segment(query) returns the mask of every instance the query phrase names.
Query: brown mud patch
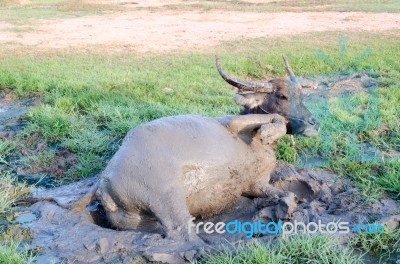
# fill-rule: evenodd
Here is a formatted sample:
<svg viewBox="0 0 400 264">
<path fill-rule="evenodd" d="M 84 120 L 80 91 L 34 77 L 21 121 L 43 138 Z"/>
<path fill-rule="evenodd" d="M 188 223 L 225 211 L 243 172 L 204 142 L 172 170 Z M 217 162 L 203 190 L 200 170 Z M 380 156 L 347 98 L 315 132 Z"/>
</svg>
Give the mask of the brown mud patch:
<svg viewBox="0 0 400 264">
<path fill-rule="evenodd" d="M 65 208 L 77 201 L 90 190 L 97 181 L 97 176 L 82 181 L 50 190 L 40 190 L 36 192 L 35 197 L 51 197 L 53 202 L 45 201 L 36 203 L 29 208 L 32 212 L 40 217 L 28 223 L 24 223 L 24 227 L 30 229 L 34 235 L 31 248 L 42 248 L 41 259 L 51 259 L 79 263 L 129 263 L 132 259 L 143 258 L 153 261 L 163 261 L 171 263 L 178 263 L 193 258 L 198 248 L 192 248 L 184 244 L 180 244 L 163 237 L 159 234 L 130 231 L 119 231 L 108 228 L 98 204 L 93 203 L 81 212 L 70 210 Z M 332 173 L 320 170 L 301 169 L 280 162 L 271 179 L 271 185 L 294 194 L 296 200 L 290 201 L 282 201 L 275 197 L 265 198 L 247 198 L 243 197 L 231 208 L 214 217 L 207 219 L 199 219 L 195 221 L 227 222 L 235 220 L 254 222 L 258 220 L 265 222 L 276 221 L 280 210 L 286 207 L 286 213 L 282 220 L 289 221 L 318 222 L 327 223 L 333 221 L 348 221 L 350 228 L 358 224 L 379 221 L 389 222 L 392 228 L 398 228 L 399 218 L 394 216 L 399 213 L 400 205 L 391 199 L 382 199 L 371 204 L 367 204 L 349 180 L 343 179 Z M 209 251 L 219 250 L 223 246 L 228 247 L 247 240 L 244 234 L 210 234 L 202 233 L 198 235 L 210 246 Z M 266 235 L 261 237 L 253 238 L 263 241 L 278 239 L 280 235 Z M 344 242 L 355 234 L 334 234 Z"/>
<path fill-rule="evenodd" d="M 74 165 L 78 163 L 78 159 L 77 159 L 75 154 L 65 149 L 60 149 L 52 152 L 52 160 L 50 164 L 42 164 L 38 162 L 32 162 L 28 164 L 24 164 L 20 166 L 18 166 L 16 171 L 18 175 L 38 175 L 43 174 L 48 175 L 54 178 L 59 179 L 63 178 L 68 170 Z M 43 143 L 40 139 L 35 142 L 34 147 L 22 147 L 21 152 L 25 158 L 34 157 L 43 152 L 51 150 L 51 148 L 45 143 Z"/>
<path fill-rule="evenodd" d="M 13 32 L 9 30 L 14 25 L 4 22 L 0 22 L 0 43 L 11 43 L 15 45 L 30 46 L 36 49 L 71 48 L 86 50 L 97 45 L 108 50 L 125 50 L 137 52 L 167 52 L 183 50 L 197 50 L 219 45 L 223 42 L 263 37 L 288 36 L 310 32 L 341 31 L 360 31 L 373 32 L 400 29 L 400 18 L 397 14 L 381 13 L 341 12 L 291 12 L 269 13 L 239 12 L 218 10 L 206 12 L 194 11 L 170 11 L 162 9 L 153 12 L 143 10 L 109 14 L 50 20 L 40 20 L 40 24 L 33 31 Z"/>
</svg>

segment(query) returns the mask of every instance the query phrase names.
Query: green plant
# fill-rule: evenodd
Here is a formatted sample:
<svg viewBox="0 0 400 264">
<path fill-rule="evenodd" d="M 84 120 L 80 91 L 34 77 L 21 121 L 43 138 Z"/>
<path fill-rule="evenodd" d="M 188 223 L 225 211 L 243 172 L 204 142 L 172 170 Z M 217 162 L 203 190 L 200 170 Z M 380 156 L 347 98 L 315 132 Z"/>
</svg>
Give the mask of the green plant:
<svg viewBox="0 0 400 264">
<path fill-rule="evenodd" d="M 30 189 L 28 188 L 23 184 L 17 183 L 10 173 L 4 172 L 0 170 L 0 216 L 9 210 L 15 201 L 17 199 L 22 196 L 26 195 L 30 193 Z"/>
<path fill-rule="evenodd" d="M 324 236 L 305 236 L 296 235 L 275 243 L 263 244 L 256 242 L 251 243 L 237 247 L 233 251 L 228 249 L 214 255 L 209 255 L 199 261 L 199 263 L 216 264 L 226 264 L 224 263 L 235 264 L 250 263 L 259 264 L 310 263 L 334 263 L 339 264 L 362 263 L 361 257 L 356 256 L 352 253 L 352 249 L 344 247 L 339 245 L 338 241 L 330 237 Z"/>
<path fill-rule="evenodd" d="M 353 247 L 361 249 L 365 252 L 372 254 L 378 257 L 382 260 L 383 259 L 389 259 L 392 257 L 400 257 L 400 229 L 390 230 L 384 227 L 384 233 L 372 234 L 362 233 L 357 235 L 352 239 L 351 239 L 349 244 Z"/>
<path fill-rule="evenodd" d="M 20 245 L 20 244 L 14 241 L 8 241 L 6 244 L 0 243 L 0 263 L 5 264 L 28 264 L 33 262 L 34 258 L 28 251 L 28 250 L 19 249 Z"/>
</svg>

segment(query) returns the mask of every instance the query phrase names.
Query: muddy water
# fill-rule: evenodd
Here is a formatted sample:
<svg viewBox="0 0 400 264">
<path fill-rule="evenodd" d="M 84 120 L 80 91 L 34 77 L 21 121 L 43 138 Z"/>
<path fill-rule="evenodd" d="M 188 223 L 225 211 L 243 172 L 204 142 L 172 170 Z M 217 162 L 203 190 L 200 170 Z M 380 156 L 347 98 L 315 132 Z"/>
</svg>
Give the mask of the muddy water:
<svg viewBox="0 0 400 264">
<path fill-rule="evenodd" d="M 11 129 L 17 129 L 21 126 L 20 119 L 27 114 L 29 108 L 36 104 L 39 100 L 35 98 L 25 99 L 18 101 L 14 101 L 10 102 L 4 98 L 0 98 L 0 132 Z"/>
<path fill-rule="evenodd" d="M 0 139 L 7 138 L 11 138 L 17 134 L 24 126 L 23 120 L 26 115 L 30 109 L 39 103 L 39 98 L 35 97 L 31 98 L 27 98 L 20 100 L 9 100 L 7 95 L 4 97 L 0 98 Z M 56 186 L 56 182 L 54 179 L 47 177 L 43 177 L 46 175 L 17 175 L 17 179 L 21 182 L 25 182 L 29 185 L 34 185 L 46 187 L 50 188 Z M 0 163 L 0 169 L 3 164 Z"/>
<path fill-rule="evenodd" d="M 149 260 L 164 261 L 171 263 L 178 263 L 191 258 L 198 252 L 199 248 L 194 248 L 187 244 L 180 243 L 164 238 L 159 234 L 130 231 L 121 231 L 110 229 L 106 222 L 101 206 L 98 202 L 91 203 L 81 211 L 65 209 L 69 205 L 77 201 L 94 186 L 98 179 L 96 177 L 50 190 L 43 190 L 35 194 L 36 197 L 52 197 L 55 202 L 40 202 L 31 206 L 30 210 L 36 215 L 40 215 L 39 219 L 23 224 L 36 234 L 32 244 L 32 248 L 39 247 L 43 249 L 43 257 L 49 258 L 64 259 L 69 262 L 84 263 L 128 263 L 133 258 L 145 258 Z M 341 178 L 334 174 L 322 170 L 302 169 L 279 162 L 278 166 L 272 176 L 271 184 L 277 188 L 294 194 L 296 199 L 290 202 L 283 202 L 289 208 L 283 220 L 288 221 L 319 222 L 326 223 L 334 221 L 347 221 L 352 226 L 362 223 L 377 221 L 400 213 L 398 203 L 390 199 L 382 199 L 372 204 L 366 204 L 350 181 Z M 226 223 L 234 220 L 255 222 L 259 220 L 264 222 L 277 221 L 277 214 L 282 202 L 276 198 L 256 198 L 252 199 L 243 197 L 233 207 L 214 217 L 197 221 L 210 221 L 214 223 L 222 221 Z M 203 232 L 199 236 L 214 250 L 242 241 L 248 241 L 243 234 L 207 234 Z M 334 234 L 343 242 L 350 238 L 353 234 Z M 275 235 L 267 235 L 255 238 L 264 241 L 270 240 Z"/>
</svg>

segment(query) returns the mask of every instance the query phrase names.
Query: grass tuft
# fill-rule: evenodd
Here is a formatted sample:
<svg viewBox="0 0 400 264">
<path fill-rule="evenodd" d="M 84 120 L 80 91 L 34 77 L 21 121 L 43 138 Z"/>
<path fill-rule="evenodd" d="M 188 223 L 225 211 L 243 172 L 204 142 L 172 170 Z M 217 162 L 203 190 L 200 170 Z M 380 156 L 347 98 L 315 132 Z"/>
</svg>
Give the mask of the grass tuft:
<svg viewBox="0 0 400 264">
<path fill-rule="evenodd" d="M 400 227 L 394 230 L 390 230 L 384 227 L 384 232 L 380 234 L 372 234 L 362 233 L 357 235 L 357 236 L 350 240 L 350 245 L 353 247 L 358 248 L 368 253 L 380 258 L 381 260 L 394 258 L 396 257 L 400 257 Z"/>
<path fill-rule="evenodd" d="M 175 10 L 192 10 L 197 9 L 205 12 L 213 10 L 247 11 L 248 12 L 312 12 L 335 11 L 353 11 L 376 12 L 399 12 L 400 10 L 399 5 L 397 0 L 389 0 L 379 1 L 369 0 L 365 1 L 361 0 L 350 1 L 344 0 L 321 0 L 317 1 L 313 0 L 288 1 L 268 1 L 262 2 L 240 1 L 234 1 L 217 0 L 213 1 L 205 0 L 200 1 L 185 1 L 188 3 L 180 3 L 163 6 L 162 8 L 167 8 Z M 155 8 L 153 7 L 149 9 L 161 9 L 161 7 Z"/>
<path fill-rule="evenodd" d="M 0 242 L 0 263 L 3 264 L 27 264 L 32 263 L 33 259 L 34 259 L 32 255 L 27 251 L 29 250 L 23 250 L 19 249 L 19 244 L 16 242 L 12 241 L 8 241 L 8 243 L 6 244 L 1 244 Z"/>
<path fill-rule="evenodd" d="M 303 236 L 297 235 L 284 240 L 280 240 L 278 243 L 262 244 L 259 242 L 252 242 L 245 246 L 239 246 L 234 251 L 228 250 L 223 251 L 214 255 L 208 255 L 197 263 L 212 264 L 237 264 L 248 263 L 259 264 L 310 263 L 354 264 L 362 262 L 360 257 L 353 254 L 351 249 L 339 245 L 338 241 L 330 237 L 324 236 L 313 236 L 305 235 Z"/>
<path fill-rule="evenodd" d="M 6 213 L 11 207 L 15 201 L 17 199 L 22 196 L 26 195 L 30 193 L 30 189 L 25 186 L 24 184 L 18 183 L 16 181 L 12 176 L 10 173 L 0 171 L 0 215 Z"/>
</svg>

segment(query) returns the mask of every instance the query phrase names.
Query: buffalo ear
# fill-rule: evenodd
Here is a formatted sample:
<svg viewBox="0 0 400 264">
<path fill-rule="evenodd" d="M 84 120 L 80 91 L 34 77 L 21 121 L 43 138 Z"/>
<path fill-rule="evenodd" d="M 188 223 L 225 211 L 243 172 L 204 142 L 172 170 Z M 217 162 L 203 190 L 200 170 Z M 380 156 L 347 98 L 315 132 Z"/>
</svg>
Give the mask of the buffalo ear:
<svg viewBox="0 0 400 264">
<path fill-rule="evenodd" d="M 235 95 L 234 100 L 236 103 L 237 104 L 245 108 L 252 109 L 256 108 L 261 105 L 262 105 L 267 95 L 267 93 L 239 93 Z"/>
</svg>

